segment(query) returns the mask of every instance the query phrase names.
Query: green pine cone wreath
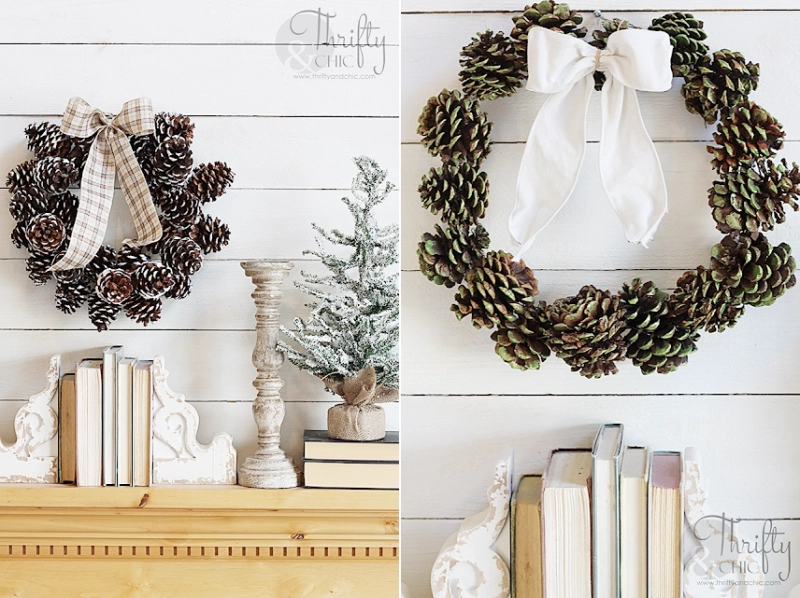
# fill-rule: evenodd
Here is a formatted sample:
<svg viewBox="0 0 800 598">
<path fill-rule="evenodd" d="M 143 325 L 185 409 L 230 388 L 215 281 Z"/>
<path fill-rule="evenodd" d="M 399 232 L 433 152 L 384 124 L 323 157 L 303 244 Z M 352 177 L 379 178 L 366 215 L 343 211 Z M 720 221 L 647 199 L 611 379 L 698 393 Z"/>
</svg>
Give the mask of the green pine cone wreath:
<svg viewBox="0 0 800 598">
<path fill-rule="evenodd" d="M 597 378 L 617 372 L 617 363 L 629 359 L 645 374 L 675 372 L 696 349 L 701 331 L 716 332 L 734 326 L 747 307 L 769 306 L 795 284 L 795 261 L 788 244 L 771 245 L 764 234 L 785 221 L 786 207 L 797 210 L 800 199 L 800 166 L 772 159 L 782 147 L 785 134 L 780 123 L 762 107 L 749 100 L 749 93 L 757 88 L 760 68 L 738 53 L 723 49 L 710 55 L 702 22 L 687 13 L 670 13 L 655 19 L 649 29 L 666 32 L 671 39 L 673 75 L 685 78 L 682 93 L 687 109 L 715 126 L 714 145 L 707 146 L 718 178 L 709 191 L 709 204 L 716 227 L 725 235 L 711 250 L 710 265 L 683 273 L 671 294 L 657 288 L 653 282 L 634 279 L 616 293 L 586 285 L 574 296 L 558 299 L 550 305 L 534 299 L 539 289 L 532 270 L 505 251 L 489 251 L 489 235 L 480 223 L 488 208 L 489 180 L 479 167 L 490 150 L 492 124 L 478 102 L 513 94 L 527 75 L 527 41 L 530 28 L 540 26 L 568 35 L 586 37 L 580 15 L 565 5 L 546 0 L 527 7 L 513 22 L 511 37 L 490 31 L 478 34 L 462 51 L 460 78 L 464 92 L 446 89 L 429 99 L 419 119 L 418 133 L 431 154 L 442 158 L 443 166 L 426 174 L 419 189 L 423 206 L 441 216 L 443 226 L 424 234 L 418 249 L 420 269 L 432 283 L 458 288 L 451 309 L 459 320 L 469 318 L 475 328 L 490 328 L 496 353 L 515 370 L 537 369 L 553 353 L 585 378 Z M 594 38 L 598 44 L 629 24 L 609 21 Z M 605 78 L 594 77 L 599 86 Z"/>
<path fill-rule="evenodd" d="M 63 256 L 68 248 L 80 201 L 71 191 L 80 186 L 82 173 L 94 136 L 85 139 L 64 135 L 57 124 L 42 122 L 29 125 L 25 132 L 33 158 L 15 167 L 7 176 L 7 186 L 11 196 L 9 208 L 16 225 L 11 234 L 12 244 L 30 253 L 25 263 L 29 277 L 38 287 L 55 278 L 55 308 L 69 315 L 86 303 L 89 319 L 99 332 L 105 330 L 120 312 L 144 326 L 160 319 L 163 299 L 183 299 L 191 292 L 191 277 L 202 267 L 203 255 L 219 251 L 229 242 L 230 232 L 228 225 L 203 213 L 203 206 L 223 195 L 233 181 L 233 172 L 224 162 L 194 165 L 191 147 L 195 126 L 188 117 L 180 114 L 157 113 L 154 134 L 130 137 L 131 145 L 159 213 L 164 236 L 158 242 L 140 248 L 124 245 L 119 251 L 108 245 L 102 245 L 93 259 L 84 268 L 53 272 L 48 269 Z M 150 254 L 161 257 L 155 261 Z"/>
</svg>

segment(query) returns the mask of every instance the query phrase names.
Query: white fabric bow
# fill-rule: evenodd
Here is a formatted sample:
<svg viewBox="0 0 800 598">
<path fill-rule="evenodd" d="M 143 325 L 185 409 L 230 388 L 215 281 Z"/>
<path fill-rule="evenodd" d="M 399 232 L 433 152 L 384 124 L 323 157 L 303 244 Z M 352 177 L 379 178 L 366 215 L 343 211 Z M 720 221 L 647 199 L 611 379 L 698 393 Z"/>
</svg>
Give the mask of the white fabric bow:
<svg viewBox="0 0 800 598">
<path fill-rule="evenodd" d="M 586 117 L 595 69 L 605 73 L 607 79 L 601 94 L 602 127 L 599 157 L 602 182 L 610 201 L 622 223 L 628 240 L 647 246 L 667 209 L 666 185 L 655 148 L 644 126 L 635 91 L 667 91 L 672 84 L 671 59 L 672 50 L 668 35 L 663 32 L 627 29 L 616 32 L 608 38 L 607 49 L 599 50 L 576 38 L 536 26 L 528 33 L 528 90 L 551 94 L 544 103 L 531 129 L 518 175 L 516 203 L 509 219 L 509 229 L 513 238 L 523 246 L 517 252 L 518 257 L 529 248 L 538 232 L 543 229 L 564 205 L 574 189 L 583 159 L 586 142 Z"/>
</svg>

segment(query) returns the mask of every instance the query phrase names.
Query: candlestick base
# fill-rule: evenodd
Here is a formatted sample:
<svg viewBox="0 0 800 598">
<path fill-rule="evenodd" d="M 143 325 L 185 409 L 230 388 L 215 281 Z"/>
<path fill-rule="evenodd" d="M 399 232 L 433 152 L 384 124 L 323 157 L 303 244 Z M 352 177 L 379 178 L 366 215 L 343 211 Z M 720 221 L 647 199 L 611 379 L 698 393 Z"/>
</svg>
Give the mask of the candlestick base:
<svg viewBox="0 0 800 598">
<path fill-rule="evenodd" d="M 247 457 L 244 464 L 240 467 L 238 481 L 239 485 L 252 488 L 277 489 L 294 488 L 299 485 L 299 473 L 291 461 L 284 454 L 278 455 Z"/>
</svg>

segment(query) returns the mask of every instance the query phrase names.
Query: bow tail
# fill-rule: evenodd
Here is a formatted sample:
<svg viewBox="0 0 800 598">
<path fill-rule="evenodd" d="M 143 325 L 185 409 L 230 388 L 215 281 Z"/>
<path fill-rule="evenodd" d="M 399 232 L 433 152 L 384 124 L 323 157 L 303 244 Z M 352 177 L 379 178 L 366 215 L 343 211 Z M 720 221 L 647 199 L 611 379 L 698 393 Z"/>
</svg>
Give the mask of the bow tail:
<svg viewBox="0 0 800 598">
<path fill-rule="evenodd" d="M 623 84 L 610 76 L 601 96 L 603 127 L 600 145 L 600 171 L 605 190 L 622 224 L 628 241 L 640 243 L 646 247 L 654 235 L 663 217 L 667 212 L 667 194 L 666 185 L 657 152 L 643 122 L 635 90 Z"/>
<path fill-rule="evenodd" d="M 517 260 L 530 247 L 537 233 L 543 229 L 564 205 L 575 187 L 585 152 L 586 128 L 586 116 L 593 83 L 590 77 L 582 77 L 571 87 L 549 96 L 542 107 L 533 124 L 528 138 L 519 171 L 515 204 L 510 216 L 508 226 L 512 237 L 522 245 L 517 252 Z"/>
<path fill-rule="evenodd" d="M 87 265 L 95 256 L 104 239 L 113 197 L 114 187 L 115 166 L 113 154 L 105 140 L 105 131 L 101 131 L 92 145 L 82 174 L 80 199 L 75 222 L 67 251 L 63 257 L 49 268 L 50 271 L 61 271 L 81 268 Z"/>
<path fill-rule="evenodd" d="M 124 240 L 124 244 L 136 246 L 141 246 L 156 242 L 161 239 L 163 232 L 159 217 L 155 207 L 145 178 L 126 135 L 115 131 L 110 134 L 110 144 L 118 168 L 120 183 L 129 208 L 132 215 L 137 236 L 137 240 Z"/>
</svg>

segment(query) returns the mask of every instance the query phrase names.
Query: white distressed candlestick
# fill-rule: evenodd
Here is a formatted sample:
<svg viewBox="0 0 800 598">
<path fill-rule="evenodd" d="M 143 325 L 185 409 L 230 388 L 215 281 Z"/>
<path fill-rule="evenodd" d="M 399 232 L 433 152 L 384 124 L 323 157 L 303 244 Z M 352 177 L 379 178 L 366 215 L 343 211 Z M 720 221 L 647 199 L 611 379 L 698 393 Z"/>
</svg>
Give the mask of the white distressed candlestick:
<svg viewBox="0 0 800 598">
<path fill-rule="evenodd" d="M 253 384 L 258 391 L 253 407 L 254 418 L 258 429 L 258 449 L 253 457 L 248 457 L 239 471 L 239 485 L 257 488 L 292 488 L 298 485 L 298 470 L 280 447 L 280 428 L 286 411 L 278 390 L 284 385 L 278 373 L 285 356 L 277 350 L 279 327 L 279 306 L 283 295 L 281 284 L 293 267 L 292 263 L 285 261 L 248 261 L 240 263 L 257 288 L 252 295 L 256 305 L 256 327 L 257 337 L 252 359 L 258 374 Z"/>
</svg>

